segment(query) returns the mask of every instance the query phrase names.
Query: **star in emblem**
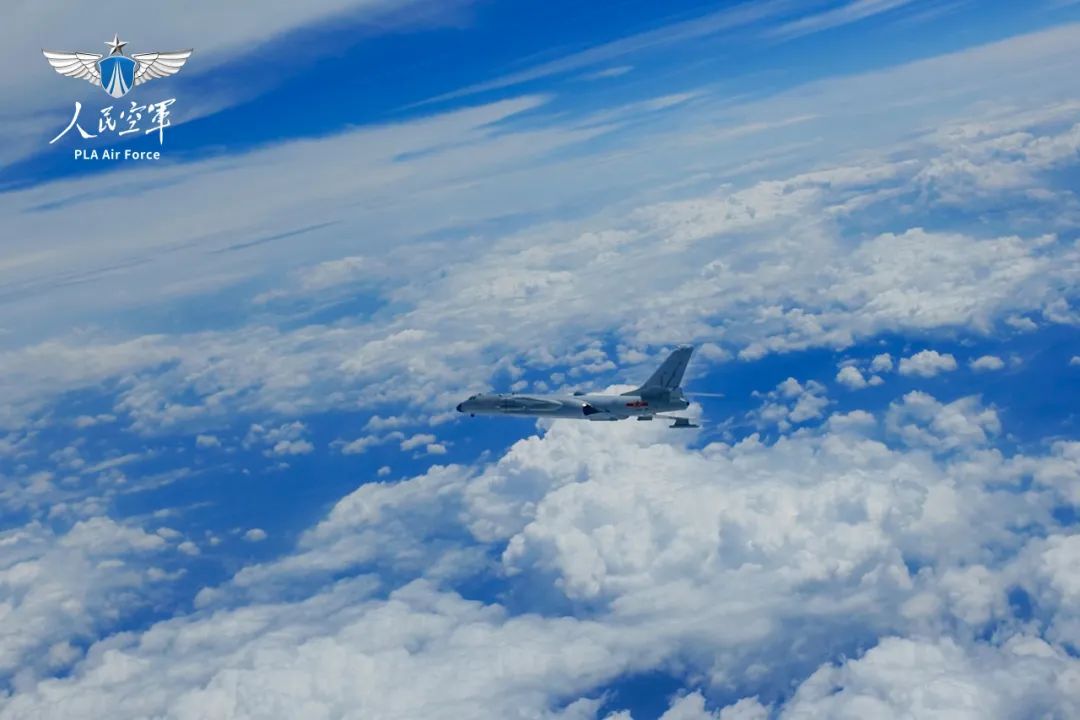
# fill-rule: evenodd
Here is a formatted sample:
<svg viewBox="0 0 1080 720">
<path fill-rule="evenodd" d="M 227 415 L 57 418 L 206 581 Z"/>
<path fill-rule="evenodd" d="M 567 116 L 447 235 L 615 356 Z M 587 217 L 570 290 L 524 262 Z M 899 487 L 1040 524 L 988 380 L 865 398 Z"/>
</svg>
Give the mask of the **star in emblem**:
<svg viewBox="0 0 1080 720">
<path fill-rule="evenodd" d="M 127 43 L 119 40 L 118 34 L 114 33 L 114 38 L 110 41 L 103 43 L 110 47 L 110 55 L 123 55 L 123 49 Z"/>
<path fill-rule="evenodd" d="M 193 52 L 191 49 L 178 51 L 133 53 L 130 57 L 123 52 L 127 42 L 120 40 L 118 34 L 114 34 L 114 39 L 104 42 L 111 50 L 107 58 L 97 53 L 42 50 L 43 55 L 54 69 L 61 75 L 87 81 L 102 88 L 106 93 L 115 98 L 123 97 L 134 87 L 149 81 L 174 75 L 179 72 Z"/>
</svg>

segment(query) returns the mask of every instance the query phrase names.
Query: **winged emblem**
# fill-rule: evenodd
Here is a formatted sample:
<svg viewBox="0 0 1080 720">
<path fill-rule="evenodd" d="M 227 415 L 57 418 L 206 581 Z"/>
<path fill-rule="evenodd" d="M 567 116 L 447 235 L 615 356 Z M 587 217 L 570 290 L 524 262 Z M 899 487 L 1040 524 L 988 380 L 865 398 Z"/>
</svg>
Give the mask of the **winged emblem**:
<svg viewBox="0 0 1080 720">
<path fill-rule="evenodd" d="M 181 51 L 134 53 L 130 56 L 125 55 L 123 49 L 127 43 L 120 40 L 115 34 L 113 40 L 104 43 L 111 48 L 109 56 L 85 52 L 63 52 L 43 50 L 43 54 L 50 64 L 58 73 L 67 77 L 84 80 L 101 87 L 112 97 L 121 98 L 133 88 L 154 79 L 166 77 L 177 74 L 194 51 L 190 49 Z"/>
</svg>

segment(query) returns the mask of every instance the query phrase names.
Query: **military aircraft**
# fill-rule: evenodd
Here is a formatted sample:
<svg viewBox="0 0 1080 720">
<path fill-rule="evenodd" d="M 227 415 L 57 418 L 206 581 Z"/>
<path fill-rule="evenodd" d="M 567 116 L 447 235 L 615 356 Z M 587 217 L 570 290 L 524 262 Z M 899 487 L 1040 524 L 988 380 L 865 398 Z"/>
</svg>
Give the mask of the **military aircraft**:
<svg viewBox="0 0 1080 720">
<path fill-rule="evenodd" d="M 673 420 L 672 428 L 698 428 L 689 418 L 660 414 L 668 412 L 685 410 L 689 405 L 680 386 L 687 365 L 694 350 L 693 346 L 681 346 L 674 350 L 644 384 L 633 390 L 617 395 L 576 392 L 571 395 L 493 394 L 476 394 L 456 406 L 457 411 L 471 415 L 509 415 L 577 419 L 596 421 L 615 421 L 635 417 L 640 421 L 650 421 L 655 417 Z"/>
</svg>

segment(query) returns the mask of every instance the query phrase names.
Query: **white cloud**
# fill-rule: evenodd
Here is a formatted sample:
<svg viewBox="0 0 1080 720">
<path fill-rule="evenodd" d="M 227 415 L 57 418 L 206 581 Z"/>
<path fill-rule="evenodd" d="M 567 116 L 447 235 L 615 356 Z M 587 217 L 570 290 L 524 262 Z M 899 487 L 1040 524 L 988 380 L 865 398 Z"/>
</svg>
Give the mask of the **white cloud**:
<svg viewBox="0 0 1080 720">
<path fill-rule="evenodd" d="M 313 444 L 306 440 L 279 440 L 269 451 L 270 454 L 278 456 L 299 455 L 310 454 L 314 449 Z"/>
<path fill-rule="evenodd" d="M 200 550 L 196 544 L 190 540 L 186 540 L 177 545 L 177 548 L 180 552 L 190 556 L 195 556 L 200 554 Z"/>
<path fill-rule="evenodd" d="M 260 424 L 253 424 L 249 430 L 243 442 L 244 447 L 249 447 L 260 444 L 265 446 L 264 455 L 271 457 L 282 457 L 309 454 L 314 451 L 314 445 L 304 437 L 308 431 L 306 425 L 298 420 L 272 428 L 267 428 Z"/>
<path fill-rule="evenodd" d="M 790 377 L 777 386 L 775 390 L 764 395 L 764 401 L 761 407 L 751 414 L 760 427 L 766 427 L 775 424 L 782 432 L 786 432 L 792 425 L 823 417 L 823 412 L 830 402 L 825 395 L 826 388 L 815 381 L 808 381 L 805 385 Z"/>
<path fill-rule="evenodd" d="M 719 720 L 768 720 L 769 716 L 769 711 L 755 698 L 744 698 L 734 704 L 724 708 L 720 711 Z"/>
<path fill-rule="evenodd" d="M 69 646 L 72 641 L 80 644 L 95 639 L 99 631 L 106 630 L 127 614 L 147 605 L 146 575 L 136 562 L 128 562 L 164 550 L 167 541 L 157 535 L 102 517 L 92 517 L 77 523 L 61 535 L 36 522 L 0 534 L 0 616 L 0 676 L 8 679 L 15 674 L 30 686 L 39 676 L 64 669 L 82 653 Z"/>
<path fill-rule="evenodd" d="M 145 457 L 136 453 L 128 453 L 100 461 L 92 466 L 84 467 L 79 471 L 85 474 L 92 474 L 104 472 L 136 462 Z"/>
<path fill-rule="evenodd" d="M 620 77 L 633 71 L 633 66 L 627 65 L 620 65 L 607 68 L 583 75 L 583 79 L 593 81 Z"/>
<path fill-rule="evenodd" d="M 999 357 L 991 355 L 985 355 L 972 360 L 969 364 L 972 369 L 978 371 L 995 371 L 1003 369 L 1005 365 L 1004 361 Z"/>
<path fill-rule="evenodd" d="M 694 692 L 675 699 L 667 711 L 661 716 L 660 720 L 715 720 L 716 716 L 705 709 L 705 699 L 700 692 Z"/>
<path fill-rule="evenodd" d="M 1048 461 L 1028 468 L 1035 482 L 1056 492 L 1060 502 L 1072 505 L 1080 505 L 1080 442 L 1072 441 L 1058 440 L 1051 443 L 1053 462 Z"/>
<path fill-rule="evenodd" d="M 479 468 L 439 467 L 406 482 L 363 484 L 302 537 L 294 554 L 243 569 L 229 584 L 201 595 L 197 612 L 97 643 L 68 678 L 40 682 L 9 698 L 3 711 L 14 717 L 38 714 L 42 703 L 68 717 L 98 717 L 105 707 L 135 716 L 223 712 L 235 717 L 256 715 L 271 701 L 278 714 L 458 717 L 477 706 L 493 717 L 558 717 L 556 709 L 577 698 L 576 713 L 592 707 L 602 688 L 619 677 L 678 664 L 703 687 L 676 700 L 669 712 L 713 713 L 703 699 L 714 691 L 757 694 L 821 667 L 780 712 L 838 708 L 867 694 L 900 704 L 925 683 L 892 656 L 893 649 L 968 684 L 1002 685 L 991 696 L 1005 715 L 1074 663 L 1051 639 L 1025 638 L 1012 618 L 1004 590 L 1021 578 L 1063 620 L 1080 601 L 1070 567 L 1079 556 L 1054 530 L 1051 510 L 1080 453 L 1061 443 L 1045 455 L 1007 457 L 987 444 L 1001 430 L 995 413 L 970 399 L 944 404 L 913 392 L 886 412 L 887 442 L 878 438 L 876 419 L 857 410 L 765 445 L 758 437 L 694 448 L 686 436 L 640 422 L 599 427 L 565 422 L 513 445 L 500 459 Z M 492 554 L 521 607 L 464 600 L 450 589 L 456 581 L 490 571 Z M 810 385 L 788 380 L 770 394 L 789 408 L 811 393 Z M 829 665 L 839 652 L 855 658 L 868 637 L 899 636 L 841 666 Z M 764 705 L 747 699 L 719 717 L 761 718 Z M 1045 695 L 1044 706 L 1068 708 L 1065 684 Z M 981 642 L 987 622 L 1015 629 Z M 1016 671 L 1025 679 L 1008 687 L 1001 674 Z M 1029 491 L 1012 492 L 1027 477 L 1035 479 Z M 572 617 L 574 608 L 588 606 L 587 618 Z M 136 692 L 152 680 L 154 693 Z M 920 635 L 944 638 L 926 645 Z"/>
<path fill-rule="evenodd" d="M 423 582 L 397 589 L 385 600 L 370 599 L 373 583 L 363 580 L 343 582 L 334 590 L 299 603 L 267 605 L 217 613 L 208 617 L 160 624 L 143 637 L 149 644 L 133 644 L 124 636 L 105 642 L 79 672 L 84 679 L 111 677 L 110 683 L 80 687 L 74 682 L 50 681 L 37 685 L 37 691 L 50 698 L 51 712 L 73 718 L 123 714 L 135 718 L 170 712 L 180 718 L 206 716 L 254 717 L 266 708 L 293 717 L 345 717 L 354 714 L 392 718 L 456 718 L 471 716 L 513 717 L 528 709 L 537 717 L 561 717 L 547 708 L 549 687 L 583 691 L 611 676 L 614 664 L 630 667 L 638 661 L 609 643 L 621 644 L 612 631 L 592 623 L 569 620 L 553 624 L 540 617 L 507 617 L 504 610 L 438 592 Z M 137 693 L 119 706 L 114 691 L 140 683 L 145 673 L 155 677 L 155 693 Z M 12 717 L 34 712 L 37 698 L 26 694 L 10 701 L 5 710 Z M 237 650 L 251 658 L 242 670 L 230 659 Z"/>
<path fill-rule="evenodd" d="M 887 353 L 877 354 L 872 360 L 870 368 L 874 372 L 890 372 L 893 368 L 893 363 L 891 355 Z"/>
<path fill-rule="evenodd" d="M 1069 362 L 1070 367 L 1071 366 L 1080 366 L 1080 356 L 1072 356 Z"/>
<path fill-rule="evenodd" d="M 836 381 L 852 390 L 857 390 L 867 387 L 867 381 L 857 367 L 849 365 L 840 369 L 836 376 Z"/>
<path fill-rule="evenodd" d="M 785 10 L 783 4 L 773 3 L 726 8 L 695 18 L 674 23 L 599 45 L 517 72 L 473 85 L 433 98 L 427 102 L 441 101 L 509 87 L 543 78 L 572 72 L 618 60 L 635 53 L 657 49 L 695 39 L 732 31 L 778 16 Z"/>
<path fill-rule="evenodd" d="M 374 280 L 386 271 L 381 263 L 357 256 L 349 256 L 340 259 L 323 262 L 311 267 L 299 270 L 292 273 L 295 284 L 292 288 L 277 289 L 259 294 L 252 300 L 256 304 L 263 304 L 275 300 L 325 291 L 345 286 L 345 290 L 355 290 L 356 281 L 366 278 Z"/>
<path fill-rule="evenodd" d="M 895 10 L 911 3 L 914 0 L 851 0 L 839 6 L 786 23 L 770 31 L 768 35 L 783 39 L 787 39 L 822 31 L 856 22 L 880 14 Z"/>
<path fill-rule="evenodd" d="M 887 638 L 862 657 L 836 666 L 824 666 L 802 684 L 778 717 L 805 720 L 833 718 L 875 717 L 883 720 L 916 717 L 984 718 L 991 720 L 1030 716 L 1071 717 L 1080 712 L 1080 662 L 1036 637 L 1017 634 L 997 648 L 979 644 L 965 648 L 951 639 L 929 640 Z"/>
<path fill-rule="evenodd" d="M 251 528 L 244 533 L 244 539 L 250 542 L 259 542 L 265 540 L 268 536 L 266 532 L 260 528 Z"/>
<path fill-rule="evenodd" d="M 73 422 L 76 428 L 83 429 L 106 423 L 110 423 L 116 421 L 116 416 L 109 414 L 99 414 L 94 416 L 82 415 L 75 418 Z"/>
<path fill-rule="evenodd" d="M 1038 329 L 1038 325 L 1032 320 L 1030 318 L 1018 315 L 1011 315 L 1005 318 L 1005 323 L 1011 327 L 1021 332 L 1032 332 Z"/>
<path fill-rule="evenodd" d="M 964 447 L 984 447 L 991 438 L 1000 432 L 1001 426 L 996 410 L 982 406 L 976 397 L 966 397 L 948 404 L 942 404 L 926 393 L 913 391 L 891 404 L 886 415 L 886 425 L 890 432 L 912 447 L 926 447 L 942 451 L 946 451 Z"/>
<path fill-rule="evenodd" d="M 1046 688 L 1040 678 L 1073 673 L 1056 643 L 1077 639 L 1076 551 L 1049 512 L 1064 500 L 1078 503 L 1077 445 L 1061 442 L 1033 456 L 1008 456 L 991 444 L 1002 430 L 997 412 L 971 397 L 948 403 L 914 392 L 889 406 L 882 423 L 864 410 L 830 416 L 823 386 L 790 378 L 765 396 L 756 418 L 763 427 L 805 425 L 768 445 L 758 437 L 694 448 L 662 427 L 557 425 L 481 467 L 444 466 L 404 482 L 368 484 L 341 500 L 289 555 L 241 570 L 230 584 L 200 593 L 199 611 L 98 642 L 65 679 L 20 683 L 0 711 L 5 716 L 230 715 L 460 717 L 479 706 L 497 717 L 585 714 L 604 685 L 627 673 L 684 667 L 704 691 L 763 693 L 821 666 L 838 685 L 806 683 L 789 711 L 930 699 L 881 669 L 900 667 L 890 640 L 843 666 L 827 665 L 840 653 L 854 658 L 869 638 L 908 635 L 901 649 L 965 687 L 1004 685 L 1007 666 L 1024 680 L 988 693 L 1003 713 L 1031 694 L 1068 709 L 1069 686 Z M 672 202 L 625 194 L 631 210 L 455 241 L 453 261 L 428 232 L 501 214 L 543 210 L 583 194 L 576 170 L 589 163 L 598 187 L 627 176 L 647 185 L 697 172 L 717 173 L 732 160 L 714 146 L 708 156 L 686 128 L 597 165 L 588 153 L 566 162 L 542 155 L 593 137 L 573 127 L 514 129 L 513 115 L 539 106 L 528 99 L 253 153 L 241 163 L 214 161 L 92 180 L 104 196 L 134 180 L 142 189 L 132 222 L 161 218 L 170 258 L 126 274 L 124 262 L 156 249 L 117 238 L 79 237 L 81 180 L 5 194 L 0 202 L 26 246 L 12 275 L 21 293 L 7 308 L 108 313 L 117 299 L 97 289 L 123 278 L 137 304 L 150 287 L 168 295 L 211 264 L 232 282 L 258 268 L 289 275 L 289 296 L 334 292 L 366 271 L 365 257 L 386 257 L 379 294 L 401 311 L 329 324 L 252 324 L 235 330 L 125 339 L 88 332 L 9 348 L 0 358 L 0 402 L 14 426 L 56 394 L 120 377 L 118 411 L 147 433 L 254 410 L 276 419 L 252 426 L 244 445 L 272 454 L 312 450 L 304 423 L 279 420 L 328 407 L 415 406 L 405 418 L 452 406 L 458 387 L 489 380 L 475 374 L 550 367 L 583 351 L 567 338 L 611 331 L 628 359 L 673 339 L 718 338 L 745 358 L 818 346 L 841 347 L 877 333 L 955 327 L 994 328 L 1001 320 L 1056 308 L 1062 288 L 1075 287 L 1076 249 L 1041 224 L 1023 235 L 926 229 L 917 213 L 962 198 L 1010 194 L 1070 153 L 1072 135 L 1023 114 L 985 114 L 994 127 L 937 123 L 967 107 L 939 93 L 985 93 L 1070 121 L 1076 28 L 1066 28 L 904 68 L 796 89 L 764 107 L 766 120 L 827 113 L 797 131 L 848 134 L 828 99 L 858 97 L 877 115 L 859 117 L 878 153 L 830 169 L 734 183 Z M 7 567 L 1 603 L 26 612 L 10 625 L 17 664 L 43 657 L 67 663 L 103 616 L 127 606 L 112 583 L 128 582 L 109 547 L 83 532 L 76 546 L 54 541 L 78 569 L 31 607 L 20 593 L 39 590 L 19 562 Z M 1044 640 L 1010 641 L 1020 629 L 1004 596 L 1013 582 L 1038 595 Z M 926 126 L 947 128 L 922 148 L 881 146 L 899 116 L 908 134 L 912 117 L 890 102 L 912 102 Z M 515 602 L 469 602 L 452 590 L 458 580 L 490 574 L 493 561 Z M 304 227 L 311 245 L 230 249 L 272 229 Z M 290 206 L 258 199 L 282 197 L 271 180 L 283 167 L 308 178 Z M 102 277 L 74 288 L 53 282 L 100 256 Z M 165 201 L 174 193 L 205 198 L 207 214 L 195 222 Z M 998 168 L 984 183 L 972 169 L 1014 151 L 1027 168 Z M 845 218 L 863 224 L 868 212 L 895 231 L 844 236 Z M 397 442 L 436 453 L 435 434 L 391 435 Z M 746 700 L 720 717 L 761 716 L 763 705 Z M 131 552 L 152 552 L 164 540 L 132 534 Z M 710 712 L 689 692 L 670 711 Z M 45 236 L 60 238 L 46 258 L 28 253 Z M 489 327 L 515 327 L 515 334 L 491 346 Z M 1014 641 L 1047 664 L 1016 661 Z M 340 225 L 314 227 L 307 213 L 342 220 Z M 950 356 L 904 358 L 909 370 Z M 647 289 L 624 282 L 648 266 Z M 1031 103 L 1027 84 L 1059 104 Z M 258 221 L 234 223 L 238 202 Z M 69 207 L 28 211 L 60 196 Z M 65 556 L 41 573 L 64 576 Z M 611 360 L 587 346 L 595 369 Z M 83 615 L 65 606 L 85 592 Z M 36 323 L 47 314 L 8 312 Z M 338 175 L 334 158 L 356 160 Z"/>
<path fill-rule="evenodd" d="M 15 330 L 20 340 L 0 356 L 0 423 L 16 428 L 63 392 L 126 377 L 116 409 L 142 432 L 206 429 L 210 420 L 242 412 L 293 415 L 330 408 L 375 408 L 393 394 L 425 413 L 452 408 L 460 387 L 489 380 L 463 368 L 494 367 L 496 355 L 529 368 L 546 366 L 579 350 L 566 339 L 606 332 L 637 352 L 671 341 L 723 336 L 724 348 L 745 358 L 818 346 L 843 347 L 875 333 L 966 326 L 989 330 L 1005 317 L 1045 311 L 1060 300 L 1061 289 L 1075 285 L 1076 248 L 1048 233 L 1069 217 L 1062 199 L 1029 236 L 944 232 L 918 226 L 941 200 L 948 171 L 919 177 L 929 163 L 957 156 L 978 164 L 996 159 L 1003 138 L 1025 133 L 1022 156 L 1032 188 L 1049 189 L 1036 171 L 1068 157 L 1073 132 L 1060 129 L 1079 109 L 1069 102 L 1077 77 L 1058 69 L 1074 48 L 1076 28 L 1061 29 L 867 75 L 819 82 L 735 109 L 706 95 L 695 100 L 694 123 L 677 131 L 662 126 L 611 138 L 623 151 L 610 156 L 585 141 L 604 131 L 577 118 L 543 114 L 542 98 L 522 98 L 376 128 L 362 128 L 321 139 L 270 146 L 243 157 L 150 168 L 9 192 L 0 196 L 0 211 L 15 222 L 9 279 L 19 289 L 5 300 L 9 317 L 36 319 Z M 364 288 L 400 311 L 324 324 L 272 323 L 264 316 L 236 329 L 132 339 L 64 328 L 87 327 L 150 294 L 166 303 L 244 282 L 279 289 L 282 297 L 332 300 L 368 271 L 370 258 L 379 258 L 377 287 Z M 860 157 L 823 171 L 730 175 L 731 151 L 754 163 L 761 150 L 744 139 L 700 144 L 733 111 L 741 124 L 765 124 L 773 144 L 776 117 L 813 118 L 805 132 L 822 132 Z M 615 193 L 620 203 L 579 222 L 539 222 L 500 234 L 458 237 L 450 266 L 440 233 L 508 215 L 541 217 L 590 193 Z M 91 186 L 104 213 L 113 200 L 137 227 L 157 222 L 163 233 L 152 238 L 87 237 L 79 211 Z M 838 97 L 866 96 L 883 122 L 863 124 L 883 132 L 854 138 L 830 113 Z M 980 106 L 981 129 L 974 127 L 972 98 L 937 102 L 941 77 L 952 90 L 973 85 L 999 99 L 993 113 Z M 659 204 L 655 187 L 684 181 L 691 169 L 713 179 L 710 191 Z M 860 225 L 868 218 L 896 218 L 897 228 L 854 244 L 841 239 L 847 221 Z M 876 94 L 885 86 L 920 89 L 902 113 Z M 513 324 L 519 331 L 497 348 L 483 327 Z M 184 197 L 204 198 L 198 231 L 184 213 Z M 794 167 L 820 166 L 826 143 L 793 159 Z M 919 144 L 895 144 L 911 134 L 915 116 L 932 129 Z M 644 265 L 650 268 L 647 289 L 618 281 Z M 274 183 L 297 176 L 325 179 L 282 190 Z M 303 230 L 305 243 L 259 241 Z M 352 158 L 347 172 L 314 172 L 337 167 L 339 157 Z M 119 282 L 128 293 L 103 293 L 101 284 Z M 1033 67 L 1044 74 L 1037 88 L 1026 80 Z M 540 112 L 527 126 L 516 121 L 527 110 Z M 78 270 L 84 282 L 60 282 Z M 47 253 L 36 238 L 51 237 Z"/>
<path fill-rule="evenodd" d="M 899 363 L 899 374 L 927 378 L 933 377 L 941 373 L 954 371 L 957 367 L 955 357 L 948 353 L 942 354 L 932 350 L 924 350 L 909 357 L 902 358 Z"/>
<path fill-rule="evenodd" d="M 385 442 L 386 438 L 375 435 L 366 435 L 341 445 L 341 452 L 346 455 L 362 454 L 370 448 L 381 444 Z"/>
<path fill-rule="evenodd" d="M 434 443 L 436 439 L 435 435 L 424 433 L 420 433 L 404 439 L 400 443 L 400 448 L 404 451 L 412 450 L 422 446 Z"/>
<path fill-rule="evenodd" d="M 221 447 L 221 442 L 215 435 L 200 434 L 196 436 L 195 444 L 197 448 L 201 448 L 203 449 Z"/>
</svg>

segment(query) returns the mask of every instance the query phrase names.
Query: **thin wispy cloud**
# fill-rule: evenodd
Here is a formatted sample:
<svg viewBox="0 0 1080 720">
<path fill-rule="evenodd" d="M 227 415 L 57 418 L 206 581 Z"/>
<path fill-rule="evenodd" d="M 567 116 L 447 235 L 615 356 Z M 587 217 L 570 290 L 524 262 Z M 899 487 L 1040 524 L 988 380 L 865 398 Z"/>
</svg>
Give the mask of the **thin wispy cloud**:
<svg viewBox="0 0 1080 720">
<path fill-rule="evenodd" d="M 841 6 L 786 23 L 768 32 L 767 36 L 779 39 L 790 39 L 827 30 L 856 22 L 909 5 L 917 0 L 855 0 Z"/>
<path fill-rule="evenodd" d="M 514 86 L 548 77 L 581 70 L 605 63 L 616 61 L 636 53 L 654 50 L 752 25 L 787 15 L 797 4 L 789 0 L 769 0 L 764 2 L 742 4 L 700 17 L 678 22 L 602 44 L 523 70 L 437 96 L 417 104 L 421 105 L 445 101 Z"/>
<path fill-rule="evenodd" d="M 939 4 L 913 9 L 911 13 L 906 13 L 895 21 L 895 26 L 914 26 L 931 22 L 967 9 L 974 4 L 974 0 L 955 0 L 951 2 L 943 2 Z"/>
<path fill-rule="evenodd" d="M 582 79 L 589 80 L 600 80 L 620 77 L 631 72 L 634 68 L 630 65 L 620 65 L 589 73 L 582 76 Z"/>
</svg>

